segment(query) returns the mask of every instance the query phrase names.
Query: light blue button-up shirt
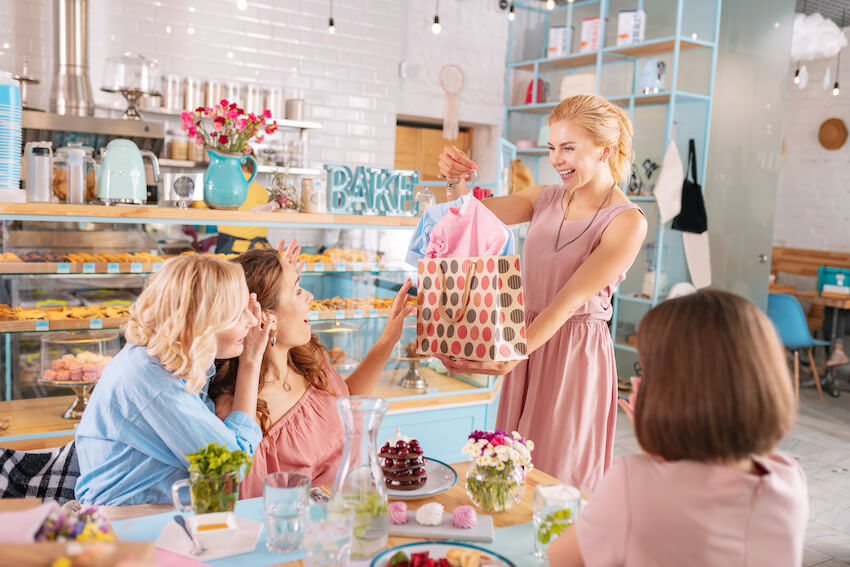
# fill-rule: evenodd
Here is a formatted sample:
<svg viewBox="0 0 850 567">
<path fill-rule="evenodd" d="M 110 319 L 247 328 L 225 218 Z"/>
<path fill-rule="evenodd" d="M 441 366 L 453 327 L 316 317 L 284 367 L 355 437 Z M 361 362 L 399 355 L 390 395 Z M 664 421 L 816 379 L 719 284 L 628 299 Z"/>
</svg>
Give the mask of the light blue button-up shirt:
<svg viewBox="0 0 850 567">
<path fill-rule="evenodd" d="M 85 504 L 124 505 L 171 502 L 171 484 L 188 476 L 189 461 L 184 454 L 194 452 L 210 443 L 224 444 L 231 450 L 242 450 L 252 456 L 262 437 L 261 429 L 251 416 L 239 411 L 232 412 L 223 422 L 214 414 L 214 405 L 206 393 L 206 384 L 199 395 L 185 391 L 185 380 L 177 378 L 163 367 L 158 360 L 148 355 L 144 347 L 127 344 L 107 365 L 92 395 L 77 431 L 75 440 L 81 472 L 75 491 L 77 500 Z"/>
</svg>

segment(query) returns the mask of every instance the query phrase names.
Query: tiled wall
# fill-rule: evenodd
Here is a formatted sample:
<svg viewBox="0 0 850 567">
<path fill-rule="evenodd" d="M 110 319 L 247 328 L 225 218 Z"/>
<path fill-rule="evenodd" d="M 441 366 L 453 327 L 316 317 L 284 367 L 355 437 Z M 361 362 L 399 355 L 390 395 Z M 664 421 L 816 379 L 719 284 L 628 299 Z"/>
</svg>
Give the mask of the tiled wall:
<svg viewBox="0 0 850 567">
<path fill-rule="evenodd" d="M 440 4 L 444 31 L 435 37 L 430 30 L 434 4 L 418 0 L 338 0 L 333 3 L 337 34 L 327 34 L 328 0 L 248 0 L 248 11 L 236 10 L 236 0 L 90 0 L 90 76 L 97 103 L 114 104 L 116 96 L 100 92 L 105 58 L 131 50 L 159 60 L 163 73 L 257 84 L 297 92 L 308 101 L 306 118 L 321 122 L 325 129 L 311 134 L 310 159 L 314 164 L 327 162 L 393 167 L 394 132 L 397 113 L 435 118 L 442 115 L 443 96 L 437 76 L 444 63 L 458 63 L 468 75 L 460 106 L 460 120 L 500 126 L 507 28 L 505 13 L 497 10 L 495 0 L 445 0 Z M 0 0 L 0 69 L 18 71 L 25 56 L 30 60 L 30 73 L 43 81 L 34 91 L 34 103 L 46 108 L 52 72 L 52 0 Z M 405 80 L 399 78 L 399 63 L 404 60 L 410 73 Z"/>
<path fill-rule="evenodd" d="M 835 59 L 806 62 L 809 79 L 809 85 L 801 91 L 791 80 L 797 63 L 793 62 L 788 74 L 788 90 L 784 137 L 785 150 L 781 160 L 773 245 L 850 252 L 850 141 L 838 150 L 828 151 L 818 143 L 818 129 L 827 118 L 840 117 L 850 128 L 850 57 L 843 53 L 839 78 L 842 88 L 838 96 L 833 96 L 831 90 L 835 75 Z M 822 84 L 826 67 L 830 67 L 832 79 L 827 89 L 823 89 Z"/>
</svg>

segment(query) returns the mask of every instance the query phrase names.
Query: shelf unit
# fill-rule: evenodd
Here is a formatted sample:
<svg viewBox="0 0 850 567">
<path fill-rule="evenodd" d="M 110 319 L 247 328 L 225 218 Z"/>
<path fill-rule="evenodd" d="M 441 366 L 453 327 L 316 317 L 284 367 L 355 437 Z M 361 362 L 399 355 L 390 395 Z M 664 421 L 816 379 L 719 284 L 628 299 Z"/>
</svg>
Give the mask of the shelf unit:
<svg viewBox="0 0 850 567">
<path fill-rule="evenodd" d="M 558 18 L 558 24 L 580 30 L 581 23 L 573 15 L 580 14 L 585 17 L 601 17 L 599 34 L 601 47 L 593 51 L 573 53 L 557 58 L 546 57 L 546 45 L 539 51 L 543 57 L 512 61 L 516 22 L 511 22 L 509 28 L 504 120 L 506 137 L 510 137 L 511 115 L 537 116 L 537 132 L 547 116 L 559 101 L 553 100 L 539 103 L 511 105 L 512 70 L 532 71 L 532 100 L 537 100 L 538 80 L 549 74 L 572 74 L 578 70 L 595 73 L 595 91 L 626 110 L 634 124 L 637 109 L 654 107 L 664 109 L 662 154 L 671 141 L 675 141 L 684 162 L 687 155 L 687 140 L 692 137 L 697 139 L 700 183 L 704 186 L 707 158 L 722 0 L 676 0 L 671 24 L 660 37 L 651 37 L 640 43 L 626 46 L 605 45 L 607 27 L 618 20 L 611 8 L 647 10 L 647 36 L 653 23 L 653 5 L 667 11 L 670 2 L 662 6 L 652 0 L 579 0 L 558 5 L 551 12 L 535 0 L 518 0 L 514 3 L 518 20 L 523 13 L 541 26 L 543 33 L 536 34 L 546 40 L 552 19 Z M 646 215 L 650 222 L 650 236 L 654 233 L 655 253 L 646 270 L 656 273 L 652 294 L 648 297 L 621 289 L 614 297 L 611 331 L 616 351 L 633 356 L 637 349 L 624 343 L 625 339 L 616 335 L 623 308 L 648 310 L 662 299 L 661 281 L 665 262 L 665 233 L 670 241 L 670 223 L 659 224 L 653 210 Z M 638 75 L 641 58 L 664 56 L 667 62 L 667 90 L 651 93 L 638 93 Z M 707 61 L 700 68 L 708 77 L 706 89 L 688 90 L 682 88 L 681 53 L 707 53 Z M 532 172 L 539 181 L 541 160 L 549 153 L 545 146 L 517 150 L 517 154 L 533 161 Z M 603 82 L 603 75 L 609 71 L 628 83 L 630 74 L 631 87 L 622 92 L 612 92 L 609 84 Z M 631 195 L 630 200 L 652 207 L 655 200 L 653 196 Z M 628 275 L 641 271 L 637 260 Z M 577 34 L 573 33 L 572 44 L 579 45 Z"/>
</svg>

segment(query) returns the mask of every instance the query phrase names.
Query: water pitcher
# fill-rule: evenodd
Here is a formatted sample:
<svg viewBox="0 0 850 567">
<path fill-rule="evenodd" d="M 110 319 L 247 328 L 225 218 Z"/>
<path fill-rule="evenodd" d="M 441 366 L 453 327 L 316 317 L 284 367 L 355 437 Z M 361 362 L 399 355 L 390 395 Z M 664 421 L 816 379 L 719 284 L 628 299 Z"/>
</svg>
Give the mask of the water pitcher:
<svg viewBox="0 0 850 567">
<path fill-rule="evenodd" d="M 342 460 L 336 476 L 328 509 L 329 514 L 340 513 L 350 510 L 354 512 L 351 559 L 360 559 L 373 556 L 386 546 L 389 527 L 387 492 L 377 456 L 377 434 L 389 404 L 381 398 L 353 396 L 337 399 L 337 407 L 345 432 L 345 444 Z"/>
</svg>

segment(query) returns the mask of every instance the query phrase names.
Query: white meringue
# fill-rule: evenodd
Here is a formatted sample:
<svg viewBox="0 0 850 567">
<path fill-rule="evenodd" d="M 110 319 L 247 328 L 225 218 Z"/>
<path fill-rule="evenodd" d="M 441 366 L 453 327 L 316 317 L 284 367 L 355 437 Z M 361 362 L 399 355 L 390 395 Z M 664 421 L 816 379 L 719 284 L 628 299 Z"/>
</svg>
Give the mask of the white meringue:
<svg viewBox="0 0 850 567">
<path fill-rule="evenodd" d="M 430 502 L 418 508 L 415 514 L 415 518 L 418 523 L 422 525 L 436 526 L 442 524 L 444 509 L 442 505 L 436 502 Z"/>
</svg>

